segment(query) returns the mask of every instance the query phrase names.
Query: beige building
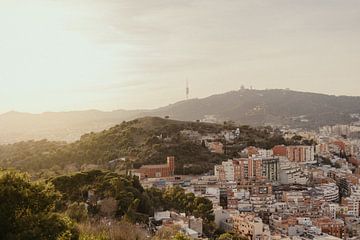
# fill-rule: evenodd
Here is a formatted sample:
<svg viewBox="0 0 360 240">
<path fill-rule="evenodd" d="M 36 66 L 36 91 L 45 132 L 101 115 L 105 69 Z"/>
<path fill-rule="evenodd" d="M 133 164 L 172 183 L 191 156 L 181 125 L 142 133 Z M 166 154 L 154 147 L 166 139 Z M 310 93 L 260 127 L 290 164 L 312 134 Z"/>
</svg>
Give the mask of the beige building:
<svg viewBox="0 0 360 240">
<path fill-rule="evenodd" d="M 251 213 L 241 213 L 236 215 L 232 216 L 233 224 L 233 231 L 238 234 L 245 237 L 249 240 L 266 240 L 270 239 L 271 236 L 270 231 L 268 225 L 264 224 L 260 218 Z"/>
<path fill-rule="evenodd" d="M 315 161 L 314 153 L 315 155 L 314 147 L 312 146 L 288 146 L 287 149 L 287 157 L 291 162 L 306 163 L 314 163 Z"/>
<path fill-rule="evenodd" d="M 209 142 L 208 144 L 207 142 L 208 149 L 213 153 L 223 154 L 224 152 L 224 145 L 220 142 Z"/>
</svg>

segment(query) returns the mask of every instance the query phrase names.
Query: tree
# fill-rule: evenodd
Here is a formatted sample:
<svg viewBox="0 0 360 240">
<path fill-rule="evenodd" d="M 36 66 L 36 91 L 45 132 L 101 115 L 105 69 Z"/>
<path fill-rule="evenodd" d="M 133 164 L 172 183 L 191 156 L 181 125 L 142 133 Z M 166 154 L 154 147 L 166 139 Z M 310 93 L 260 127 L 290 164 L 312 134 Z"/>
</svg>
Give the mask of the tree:
<svg viewBox="0 0 360 240">
<path fill-rule="evenodd" d="M 19 239 L 60 240 L 73 240 L 78 239 L 78 233 L 71 221 L 67 218 L 55 212 L 55 203 L 59 200 L 60 196 L 51 185 L 38 182 L 31 182 L 27 176 L 13 171 L 0 171 L 0 227 L 1 239 Z"/>
<path fill-rule="evenodd" d="M 219 240 L 233 240 L 233 236 L 229 233 L 223 233 L 225 234 L 221 234 L 218 239 Z"/>
<path fill-rule="evenodd" d="M 173 240 L 176 234 L 180 231 L 180 227 L 178 225 L 174 225 L 172 226 L 165 226 L 158 230 L 155 235 L 152 239 L 153 240 Z"/>
<path fill-rule="evenodd" d="M 171 239 L 174 240 L 191 240 L 191 239 L 182 233 L 178 232 L 180 233 L 178 233 Z"/>
<path fill-rule="evenodd" d="M 82 202 L 81 203 L 75 202 L 71 204 L 70 204 L 66 212 L 69 217 L 75 221 L 80 222 L 86 221 L 88 218 L 88 212 L 86 204 Z"/>
<path fill-rule="evenodd" d="M 162 191 L 162 197 L 161 194 L 161 190 L 151 189 L 147 191 L 152 203 L 158 203 L 155 205 L 162 205 L 163 210 L 171 210 L 173 209 L 179 212 L 184 212 L 188 215 L 193 215 L 196 217 L 201 217 L 204 221 L 204 233 L 208 235 L 208 236 L 212 236 L 215 230 L 214 222 L 213 205 L 211 201 L 206 198 L 202 197 L 197 197 L 192 193 L 185 193 L 184 189 L 178 186 L 174 187 L 170 187 Z"/>
<path fill-rule="evenodd" d="M 220 235 L 218 239 L 219 240 L 247 240 L 247 238 L 245 237 L 239 236 L 238 234 L 230 233 L 225 233 L 221 235 Z"/>
<path fill-rule="evenodd" d="M 196 217 L 200 217 L 206 221 L 206 222 L 210 222 L 214 221 L 213 206 L 212 202 L 208 199 L 203 197 L 196 197 L 194 202 L 195 206 L 193 213 Z"/>
<path fill-rule="evenodd" d="M 115 216 L 116 211 L 118 206 L 118 204 L 117 200 L 111 197 L 110 197 L 101 201 L 100 206 L 100 213 L 104 216 L 111 217 Z"/>
</svg>

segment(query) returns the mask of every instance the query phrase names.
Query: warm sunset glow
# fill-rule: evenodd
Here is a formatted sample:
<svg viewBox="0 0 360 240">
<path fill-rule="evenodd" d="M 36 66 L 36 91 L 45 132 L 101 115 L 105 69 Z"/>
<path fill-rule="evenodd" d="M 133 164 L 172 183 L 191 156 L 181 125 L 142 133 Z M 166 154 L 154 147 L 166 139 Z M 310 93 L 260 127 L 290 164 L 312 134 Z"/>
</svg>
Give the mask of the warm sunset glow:
<svg viewBox="0 0 360 240">
<path fill-rule="evenodd" d="M 147 108 L 161 106 L 184 98 L 185 81 L 189 78 L 192 97 L 202 97 L 215 93 L 239 88 L 241 84 L 252 85 L 258 88 L 289 88 L 329 93 L 359 95 L 358 89 L 352 87 L 359 82 L 360 34 L 360 7 L 358 1 L 230 1 L 226 4 L 222 1 L 172 1 L 140 1 L 66 0 L 62 1 L 42 0 L 1 0 L 0 5 L 0 112 L 12 110 L 39 112 L 49 110 L 56 111 L 95 108 L 103 109 L 132 108 Z"/>
</svg>

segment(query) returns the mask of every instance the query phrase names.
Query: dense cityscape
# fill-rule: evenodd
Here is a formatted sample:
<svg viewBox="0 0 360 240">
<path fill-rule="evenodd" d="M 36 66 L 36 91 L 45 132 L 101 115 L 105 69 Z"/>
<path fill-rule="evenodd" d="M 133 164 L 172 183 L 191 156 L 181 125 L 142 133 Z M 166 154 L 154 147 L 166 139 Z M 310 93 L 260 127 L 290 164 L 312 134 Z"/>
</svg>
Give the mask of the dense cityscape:
<svg viewBox="0 0 360 240">
<path fill-rule="evenodd" d="M 196 195 L 208 198 L 212 202 L 216 226 L 224 231 L 235 233 L 249 240 L 262 239 L 358 239 L 360 232 L 359 212 L 360 192 L 358 166 L 359 140 L 346 137 L 359 132 L 359 126 L 338 125 L 322 127 L 318 133 L 292 130 L 283 130 L 284 138 L 302 138 L 313 145 L 284 146 L 280 145 L 270 149 L 263 149 L 250 146 L 240 152 L 240 157 L 227 160 L 214 167 L 214 174 L 188 177 L 180 176 L 173 177 L 175 157 L 168 157 L 166 165 L 146 165 L 134 171 L 135 175 L 139 176 L 143 186 L 165 188 L 171 186 L 179 186 Z M 217 135 L 202 135 L 194 131 L 184 130 L 180 133 L 195 144 L 205 143 L 210 151 L 223 154 L 227 146 L 232 144 L 240 133 L 238 128 L 231 131 L 225 131 Z M 193 239 L 203 239 L 202 220 L 190 216 L 179 218 L 180 212 L 155 212 L 154 220 L 162 223 L 159 225 L 180 224 L 183 231 Z"/>
<path fill-rule="evenodd" d="M 239 126 L 230 121 L 218 124 L 214 118 L 193 122 L 182 122 L 166 118 L 146 118 L 130 121 L 100 133 L 84 135 L 79 142 L 67 145 L 41 141 L 32 141 L 9 145 L 3 145 L 0 149 L 0 163 L 5 169 L 1 170 L 0 194 L 4 199 L 1 206 L 18 211 L 27 211 L 26 218 L 16 215 L 11 211 L 2 211 L 2 219 L 14 219 L 2 226 L 4 232 L 14 231 L 10 238 L 23 234 L 35 237 L 44 232 L 48 225 L 41 225 L 40 229 L 28 233 L 27 227 L 32 228 L 45 216 L 58 216 L 47 223 L 60 224 L 61 228 L 53 229 L 57 240 L 63 234 L 69 234 L 64 239 L 192 239 L 238 239 L 259 240 L 286 239 L 303 240 L 360 239 L 360 173 L 358 167 L 360 163 L 360 124 L 356 121 L 349 125 L 322 126 L 317 130 L 292 129 L 287 127 L 259 127 Z M 139 145 L 159 152 L 141 164 L 133 152 Z M 99 155 L 91 155 L 105 150 L 95 147 L 106 144 L 119 135 L 126 136 L 120 145 L 107 146 L 104 159 Z M 80 159 L 73 157 L 62 165 L 57 161 L 75 152 L 79 153 Z M 36 210 L 38 197 L 43 198 L 47 207 Z M 11 225 L 31 218 L 35 225 Z M 24 199 L 10 207 L 8 199 L 14 197 Z M 31 179 L 19 172 L 13 168 L 31 173 Z M 19 160 L 24 159 L 25 153 L 28 164 Z M 122 149 L 123 143 L 126 151 L 115 153 Z M 134 227 L 134 232 L 124 231 Z M 43 239 L 53 239 L 49 234 Z M 31 194 L 24 192 L 24 187 L 28 189 Z M 82 158 L 85 153 L 88 159 Z M 143 156 L 140 151 L 137 156 Z"/>
</svg>

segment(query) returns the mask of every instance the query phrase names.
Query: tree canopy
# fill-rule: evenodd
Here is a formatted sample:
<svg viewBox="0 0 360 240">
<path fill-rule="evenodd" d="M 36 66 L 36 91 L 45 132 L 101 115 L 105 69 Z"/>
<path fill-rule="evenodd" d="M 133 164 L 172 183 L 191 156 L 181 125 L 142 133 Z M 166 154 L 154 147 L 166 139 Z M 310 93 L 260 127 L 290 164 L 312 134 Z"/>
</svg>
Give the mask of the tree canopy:
<svg viewBox="0 0 360 240">
<path fill-rule="evenodd" d="M 55 212 L 55 203 L 60 197 L 59 193 L 54 190 L 53 185 L 37 182 L 31 182 L 27 176 L 18 172 L 8 171 L 0 171 L 0 239 L 9 240 L 23 239 L 56 240 L 73 240 L 78 239 L 78 233 L 70 220 L 62 215 Z"/>
</svg>

